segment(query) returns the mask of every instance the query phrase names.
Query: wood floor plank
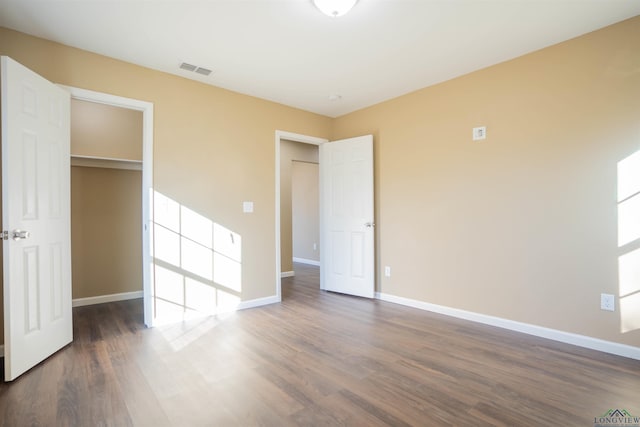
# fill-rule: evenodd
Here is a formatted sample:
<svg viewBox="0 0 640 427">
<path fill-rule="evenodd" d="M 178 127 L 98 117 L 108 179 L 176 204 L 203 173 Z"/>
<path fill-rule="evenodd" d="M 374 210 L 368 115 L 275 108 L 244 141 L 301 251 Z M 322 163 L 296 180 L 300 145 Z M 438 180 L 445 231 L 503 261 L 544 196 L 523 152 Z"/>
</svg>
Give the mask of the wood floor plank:
<svg viewBox="0 0 640 427">
<path fill-rule="evenodd" d="M 147 380 L 135 362 L 132 361 L 127 363 L 119 363 L 114 366 L 114 374 L 118 382 L 119 388 L 122 394 L 122 399 L 126 407 L 126 412 L 130 416 L 133 426 L 140 426 L 167 427 L 171 425 L 169 419 L 164 411 Z"/>
<path fill-rule="evenodd" d="M 640 415 L 640 362 L 518 333 L 384 302 L 319 291 L 318 267 L 295 264 L 295 277 L 282 279 L 283 303 L 150 329 L 143 328 L 141 299 L 74 308 L 74 342 L 11 383 L 0 383 L 0 426 L 335 426 L 528 426 L 593 425 L 593 418 L 614 407 Z"/>
</svg>

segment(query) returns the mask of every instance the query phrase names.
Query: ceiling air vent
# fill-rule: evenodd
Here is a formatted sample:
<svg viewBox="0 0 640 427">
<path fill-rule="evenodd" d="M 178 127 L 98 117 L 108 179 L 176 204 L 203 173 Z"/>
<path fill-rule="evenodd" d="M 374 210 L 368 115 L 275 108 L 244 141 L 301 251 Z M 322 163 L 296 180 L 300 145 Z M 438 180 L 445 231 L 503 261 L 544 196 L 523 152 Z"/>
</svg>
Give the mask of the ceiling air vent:
<svg viewBox="0 0 640 427">
<path fill-rule="evenodd" d="M 195 71 L 198 67 L 194 65 L 183 62 L 180 66 L 180 68 L 189 71 Z"/>
<path fill-rule="evenodd" d="M 180 64 L 179 68 L 188 71 L 197 73 L 204 76 L 209 76 L 213 71 L 209 69 L 195 65 L 184 62 Z"/>
<path fill-rule="evenodd" d="M 211 74 L 212 70 L 201 67 L 199 67 L 194 71 L 197 73 L 207 76 Z"/>
</svg>

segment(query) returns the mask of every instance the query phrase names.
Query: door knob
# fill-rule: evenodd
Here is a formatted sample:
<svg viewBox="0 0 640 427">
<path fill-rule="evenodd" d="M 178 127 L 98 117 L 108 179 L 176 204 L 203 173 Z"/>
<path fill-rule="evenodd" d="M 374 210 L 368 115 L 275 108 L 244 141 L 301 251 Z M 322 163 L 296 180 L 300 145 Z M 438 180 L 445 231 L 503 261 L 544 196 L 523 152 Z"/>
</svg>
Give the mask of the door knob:
<svg viewBox="0 0 640 427">
<path fill-rule="evenodd" d="M 16 229 L 17 230 L 13 230 L 12 235 L 13 240 L 18 241 L 16 240 L 21 240 L 26 239 L 30 237 L 30 233 L 29 232 L 24 230 L 20 230 Z"/>
</svg>

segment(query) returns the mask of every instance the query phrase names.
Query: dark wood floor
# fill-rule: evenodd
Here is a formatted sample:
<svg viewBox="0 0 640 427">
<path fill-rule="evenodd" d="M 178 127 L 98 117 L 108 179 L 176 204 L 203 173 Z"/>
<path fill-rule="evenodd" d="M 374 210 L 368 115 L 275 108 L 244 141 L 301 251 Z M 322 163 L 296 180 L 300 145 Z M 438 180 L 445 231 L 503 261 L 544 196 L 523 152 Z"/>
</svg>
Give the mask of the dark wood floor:
<svg viewBox="0 0 640 427">
<path fill-rule="evenodd" d="M 296 264 L 296 277 L 283 280 L 283 303 L 166 327 L 150 329 L 143 328 L 141 299 L 74 309 L 75 342 L 12 383 L 0 383 L 0 425 L 8 426 L 242 426 L 331 425 L 368 426 L 380 425 L 459 426 L 503 425 L 508 426 L 593 426 L 594 418 L 611 408 L 625 409 L 635 415 L 640 414 L 640 362 L 391 304 L 318 291 L 318 269 Z"/>
</svg>

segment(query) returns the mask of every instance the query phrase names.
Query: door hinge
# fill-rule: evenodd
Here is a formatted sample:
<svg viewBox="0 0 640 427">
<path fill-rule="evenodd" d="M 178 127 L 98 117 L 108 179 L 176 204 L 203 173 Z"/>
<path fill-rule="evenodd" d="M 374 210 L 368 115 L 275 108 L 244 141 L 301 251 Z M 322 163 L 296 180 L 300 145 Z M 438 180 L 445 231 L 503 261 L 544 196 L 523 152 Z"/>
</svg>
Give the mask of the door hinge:
<svg viewBox="0 0 640 427">
<path fill-rule="evenodd" d="M 9 238 L 9 233 L 6 229 L 5 231 L 2 231 L 2 239 L 4 240 L 8 240 Z"/>
</svg>

